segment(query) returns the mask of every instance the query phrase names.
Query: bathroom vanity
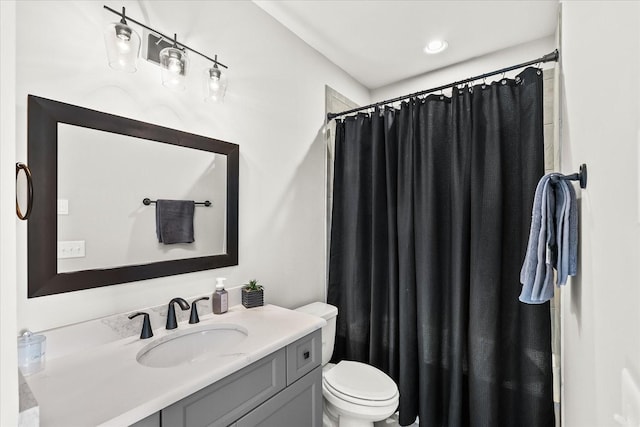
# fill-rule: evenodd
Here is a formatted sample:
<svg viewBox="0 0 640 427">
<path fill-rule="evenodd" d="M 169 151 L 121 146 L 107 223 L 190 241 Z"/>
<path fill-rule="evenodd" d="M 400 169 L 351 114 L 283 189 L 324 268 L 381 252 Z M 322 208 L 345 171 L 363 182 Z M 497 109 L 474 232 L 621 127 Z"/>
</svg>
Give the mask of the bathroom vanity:
<svg viewBox="0 0 640 427">
<path fill-rule="evenodd" d="M 145 340 L 134 337 L 104 343 L 47 361 L 45 370 L 26 378 L 40 406 L 40 425 L 44 427 L 82 425 L 154 427 L 221 426 L 278 426 L 289 425 L 322 426 L 321 335 L 322 319 L 271 305 L 250 309 L 235 305 L 226 315 L 206 315 L 198 325 L 180 324 L 176 331 L 157 330 L 153 338 Z M 231 326 L 247 333 L 246 337 L 206 357 L 167 363 L 175 366 L 152 367 L 142 364 L 141 354 L 182 336 L 199 336 L 201 332 Z"/>
<path fill-rule="evenodd" d="M 231 375 L 179 401 L 135 424 L 134 427 L 154 427 L 227 426 L 248 427 L 257 425 L 279 427 L 287 425 L 298 426 L 321 426 L 322 412 L 321 368 L 319 358 L 321 342 L 320 331 L 318 330 L 275 352 Z"/>
</svg>

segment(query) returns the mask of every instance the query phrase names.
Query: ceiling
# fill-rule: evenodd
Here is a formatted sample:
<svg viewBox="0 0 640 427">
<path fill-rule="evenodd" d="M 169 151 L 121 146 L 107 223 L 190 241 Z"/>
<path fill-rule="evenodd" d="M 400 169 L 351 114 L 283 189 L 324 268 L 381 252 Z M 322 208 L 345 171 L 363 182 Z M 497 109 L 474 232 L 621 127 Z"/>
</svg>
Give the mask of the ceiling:
<svg viewBox="0 0 640 427">
<path fill-rule="evenodd" d="M 555 34 L 559 4 L 557 0 L 447 1 L 391 0 L 254 0 L 255 3 L 294 33 L 369 89 L 374 89 L 418 75 L 490 53 L 546 37 Z M 423 50 L 427 43 L 434 38 L 446 39 L 449 48 L 440 54 L 428 55 Z"/>
</svg>

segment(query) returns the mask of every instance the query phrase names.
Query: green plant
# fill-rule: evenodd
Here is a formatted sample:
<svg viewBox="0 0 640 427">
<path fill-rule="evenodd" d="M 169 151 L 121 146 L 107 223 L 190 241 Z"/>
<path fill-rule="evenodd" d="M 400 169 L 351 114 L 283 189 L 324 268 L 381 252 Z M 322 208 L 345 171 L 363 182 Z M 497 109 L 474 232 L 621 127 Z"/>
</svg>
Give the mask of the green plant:
<svg viewBox="0 0 640 427">
<path fill-rule="evenodd" d="M 250 291 L 255 291 L 263 289 L 262 285 L 258 285 L 258 284 L 257 280 L 253 279 L 254 280 L 250 280 L 248 284 L 245 285 L 245 289 L 249 290 Z"/>
</svg>

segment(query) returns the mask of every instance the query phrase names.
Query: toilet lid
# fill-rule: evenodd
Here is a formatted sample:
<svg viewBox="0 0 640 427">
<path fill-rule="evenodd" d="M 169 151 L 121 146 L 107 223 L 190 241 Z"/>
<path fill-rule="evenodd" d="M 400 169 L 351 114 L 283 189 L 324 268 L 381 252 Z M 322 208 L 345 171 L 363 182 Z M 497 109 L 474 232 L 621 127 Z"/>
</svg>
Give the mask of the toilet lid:
<svg viewBox="0 0 640 427">
<path fill-rule="evenodd" d="M 374 367 L 360 362 L 348 361 L 341 361 L 324 375 L 324 382 L 339 393 L 358 399 L 373 401 L 384 401 L 392 399 L 396 396 L 398 391 L 395 383 L 391 378 L 381 371 Z"/>
</svg>

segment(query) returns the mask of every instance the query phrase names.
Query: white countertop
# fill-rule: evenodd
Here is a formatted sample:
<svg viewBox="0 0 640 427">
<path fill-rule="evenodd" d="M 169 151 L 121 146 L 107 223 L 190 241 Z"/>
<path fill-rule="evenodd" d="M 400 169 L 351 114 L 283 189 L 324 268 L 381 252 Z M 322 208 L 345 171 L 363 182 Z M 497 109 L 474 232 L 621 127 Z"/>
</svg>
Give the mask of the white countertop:
<svg viewBox="0 0 640 427">
<path fill-rule="evenodd" d="M 154 338 L 142 340 L 136 336 L 94 346 L 72 354 L 46 361 L 45 369 L 26 378 L 40 406 L 40 425 L 44 427 L 59 426 L 64 427 L 87 426 L 119 426 L 130 425 L 223 378 L 325 325 L 324 319 L 272 305 L 245 310 L 244 306 L 235 306 L 223 315 L 203 315 L 199 324 L 180 323 L 177 329 L 169 331 L 164 329 L 154 330 Z M 136 360 L 137 353 L 153 340 L 194 327 L 218 323 L 232 323 L 248 329 L 248 337 L 233 348 L 233 355 L 223 355 L 209 362 L 196 362 L 169 368 L 152 368 L 141 365 Z"/>
</svg>

